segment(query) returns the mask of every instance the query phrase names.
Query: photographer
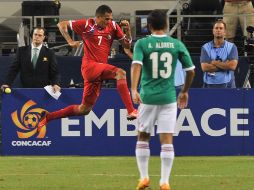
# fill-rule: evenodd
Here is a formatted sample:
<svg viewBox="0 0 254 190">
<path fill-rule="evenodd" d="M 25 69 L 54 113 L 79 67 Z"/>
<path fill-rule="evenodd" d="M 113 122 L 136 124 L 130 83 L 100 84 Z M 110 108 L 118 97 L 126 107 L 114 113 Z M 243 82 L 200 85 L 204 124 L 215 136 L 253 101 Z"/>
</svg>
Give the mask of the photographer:
<svg viewBox="0 0 254 190">
<path fill-rule="evenodd" d="M 246 30 L 249 34 L 248 36 L 250 37 L 245 37 L 246 41 L 245 42 L 245 52 L 249 54 L 254 55 L 254 37 L 253 35 L 254 31 L 254 27 L 250 26 L 247 26 Z"/>
<path fill-rule="evenodd" d="M 254 9 L 251 0 L 225 0 L 225 3 L 223 11 L 224 16 L 223 19 L 226 24 L 228 28 L 226 36 L 226 39 L 232 42 L 233 42 L 236 32 L 238 24 L 238 20 L 239 21 L 244 35 L 244 32 L 245 26 L 254 26 L 254 18 L 252 15 L 245 17 L 239 15 L 246 14 L 252 14 L 254 13 Z M 246 18 L 246 25 L 244 25 L 244 22 Z"/>
<path fill-rule="evenodd" d="M 203 79 L 205 88 L 235 88 L 234 74 L 234 70 L 235 70 L 238 63 L 238 52 L 236 46 L 232 43 L 225 40 L 226 28 L 226 24 L 221 20 L 217 20 L 213 26 L 213 31 L 214 39 L 211 41 L 203 45 L 201 51 L 201 55 L 200 59 L 201 65 L 202 70 L 204 73 Z"/>
<path fill-rule="evenodd" d="M 248 58 L 249 67 L 248 70 L 243 86 L 244 87 L 253 87 L 254 85 L 254 37 L 253 35 L 254 31 L 254 27 L 250 26 L 249 25 L 246 29 L 246 30 L 249 34 L 250 37 L 245 37 L 244 55 Z"/>
</svg>

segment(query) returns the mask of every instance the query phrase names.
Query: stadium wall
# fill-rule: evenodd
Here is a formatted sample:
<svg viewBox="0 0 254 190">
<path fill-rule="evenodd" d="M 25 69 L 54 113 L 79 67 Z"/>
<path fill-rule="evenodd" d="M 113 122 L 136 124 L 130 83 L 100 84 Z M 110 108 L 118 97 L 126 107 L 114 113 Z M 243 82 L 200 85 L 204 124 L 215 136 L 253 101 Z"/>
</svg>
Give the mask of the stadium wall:
<svg viewBox="0 0 254 190">
<path fill-rule="evenodd" d="M 64 89 L 69 86 L 71 79 L 76 83 L 82 83 L 83 81 L 80 73 L 81 57 L 69 56 L 57 56 L 58 63 L 61 75 L 61 85 Z M 249 63 L 247 57 L 240 57 L 238 66 L 235 71 L 236 83 L 237 87 L 242 87 L 249 67 Z M 127 75 L 127 81 L 130 88 L 130 70 L 131 60 L 127 56 L 122 54 L 118 54 L 115 58 L 109 60 L 109 64 L 111 64 L 121 68 L 125 70 Z M 0 85 L 2 85 L 6 76 L 8 70 L 14 57 L 10 56 L 0 56 Z M 200 60 L 199 56 L 192 56 L 192 59 L 196 67 L 196 73 L 192 87 L 193 88 L 198 88 L 202 87 L 202 81 L 203 73 L 200 67 Z M 13 87 L 17 88 L 21 87 L 18 76 L 14 83 Z"/>
</svg>

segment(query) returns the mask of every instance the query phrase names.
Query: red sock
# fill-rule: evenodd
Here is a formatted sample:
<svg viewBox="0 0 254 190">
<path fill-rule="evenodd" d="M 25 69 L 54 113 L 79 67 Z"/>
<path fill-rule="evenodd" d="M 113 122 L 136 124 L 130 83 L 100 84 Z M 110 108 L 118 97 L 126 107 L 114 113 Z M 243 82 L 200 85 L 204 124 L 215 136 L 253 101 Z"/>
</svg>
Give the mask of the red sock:
<svg viewBox="0 0 254 190">
<path fill-rule="evenodd" d="M 71 116 L 77 116 L 84 115 L 79 109 L 79 105 L 72 105 L 68 106 L 60 110 L 54 112 L 48 113 L 46 117 L 47 117 L 47 121 L 50 121 L 55 119 L 68 117 Z"/>
<path fill-rule="evenodd" d="M 126 79 L 119 79 L 121 80 L 117 80 L 117 89 L 126 108 L 129 114 L 130 113 L 134 110 L 134 109 L 130 95 L 129 88 L 128 90 Z"/>
</svg>

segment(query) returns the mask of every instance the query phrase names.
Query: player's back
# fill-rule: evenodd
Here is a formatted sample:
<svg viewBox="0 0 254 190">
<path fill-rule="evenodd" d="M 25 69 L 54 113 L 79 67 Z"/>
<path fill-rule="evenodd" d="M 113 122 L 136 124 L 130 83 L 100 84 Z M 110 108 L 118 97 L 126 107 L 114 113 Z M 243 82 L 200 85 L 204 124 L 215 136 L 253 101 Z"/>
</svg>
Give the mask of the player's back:
<svg viewBox="0 0 254 190">
<path fill-rule="evenodd" d="M 141 82 L 141 90 L 140 92 L 143 102 L 149 104 L 162 104 L 171 103 L 176 101 L 176 94 L 174 84 L 174 76 L 177 58 L 186 50 L 185 46 L 178 40 L 173 38 L 166 35 L 152 35 L 137 41 L 135 48 L 135 52 L 137 49 L 137 53 L 134 57 L 134 61 L 139 60 L 143 62 Z"/>
</svg>

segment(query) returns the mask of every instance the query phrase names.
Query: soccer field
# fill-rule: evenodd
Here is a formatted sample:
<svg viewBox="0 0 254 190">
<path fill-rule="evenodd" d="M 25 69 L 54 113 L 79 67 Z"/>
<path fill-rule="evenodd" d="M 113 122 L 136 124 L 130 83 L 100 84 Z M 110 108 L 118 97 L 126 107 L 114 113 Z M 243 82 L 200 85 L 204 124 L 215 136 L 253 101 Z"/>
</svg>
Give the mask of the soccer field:
<svg viewBox="0 0 254 190">
<path fill-rule="evenodd" d="M 135 157 L 88 157 L 76 156 L 54 157 L 21 156 L 19 157 L 0 157 L 0 190 L 11 190 L 100 190 L 134 190 L 137 183 L 138 173 L 136 166 Z M 171 184 L 172 190 L 254 190 L 254 157 L 240 156 L 238 157 L 176 157 L 175 160 L 171 177 Z M 158 185 L 160 170 L 160 157 L 151 157 L 150 164 L 151 190 L 159 190 Z"/>
</svg>

